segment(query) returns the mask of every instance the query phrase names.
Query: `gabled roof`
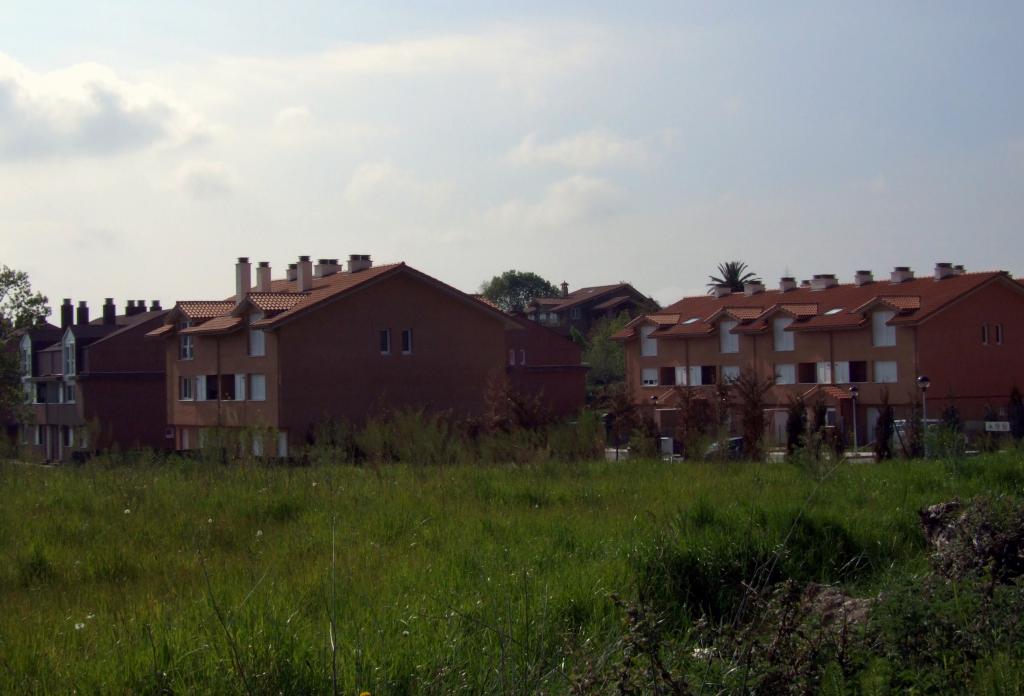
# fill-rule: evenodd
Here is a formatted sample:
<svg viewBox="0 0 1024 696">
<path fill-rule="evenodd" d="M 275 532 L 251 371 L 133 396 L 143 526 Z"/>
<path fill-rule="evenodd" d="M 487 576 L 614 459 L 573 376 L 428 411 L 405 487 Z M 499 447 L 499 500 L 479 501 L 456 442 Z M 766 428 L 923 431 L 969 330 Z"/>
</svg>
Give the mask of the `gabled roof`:
<svg viewBox="0 0 1024 696">
<path fill-rule="evenodd" d="M 822 289 L 802 287 L 786 291 L 770 290 L 749 295 L 737 293 L 717 297 L 706 295 L 685 298 L 665 308 L 659 315 L 677 314 L 681 319 L 672 327 L 659 326 L 654 335 L 661 337 L 677 337 L 704 336 L 715 332 L 715 321 L 723 316 L 729 316 L 741 322 L 731 331 L 738 334 L 763 332 L 771 328 L 770 317 L 780 312 L 794 318 L 787 330 L 796 332 L 829 330 L 856 329 L 866 324 L 866 312 L 877 306 L 888 308 L 897 314 L 888 323 L 892 325 L 916 324 L 926 320 L 956 300 L 989 283 L 1004 282 L 1019 290 L 1024 289 L 1021 284 L 1002 271 L 955 274 L 937 281 L 931 276 L 917 278 L 898 283 L 882 281 L 859 285 L 845 284 Z M 635 336 L 632 324 L 613 338 L 625 340 Z"/>
<path fill-rule="evenodd" d="M 247 299 L 257 310 L 268 313 L 274 313 L 287 310 L 292 308 L 309 296 L 309 293 L 279 292 L 251 292 L 247 295 Z"/>
<path fill-rule="evenodd" d="M 174 309 L 176 314 L 180 314 L 191 320 L 196 320 L 200 321 L 209 319 L 229 313 L 235 306 L 235 300 L 213 301 L 198 300 L 200 301 L 178 301 Z"/>
<path fill-rule="evenodd" d="M 639 292 L 628 283 L 618 283 L 610 285 L 585 287 L 569 293 L 564 297 L 550 298 L 536 298 L 531 301 L 531 305 L 542 306 L 549 311 L 560 312 L 578 305 L 609 295 L 614 295 L 609 299 L 605 300 L 600 306 L 612 302 L 611 307 L 615 306 L 631 299 L 635 296 L 640 296 Z"/>
</svg>

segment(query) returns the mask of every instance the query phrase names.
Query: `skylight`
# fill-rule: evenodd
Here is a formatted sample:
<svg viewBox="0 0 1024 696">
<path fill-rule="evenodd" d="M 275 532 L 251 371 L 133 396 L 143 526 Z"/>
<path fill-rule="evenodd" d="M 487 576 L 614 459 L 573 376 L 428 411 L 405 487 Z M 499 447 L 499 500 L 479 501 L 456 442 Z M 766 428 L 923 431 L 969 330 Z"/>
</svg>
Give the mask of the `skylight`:
<svg viewBox="0 0 1024 696">
<path fill-rule="evenodd" d="M 682 323 L 687 325 L 692 324 L 700 320 L 699 316 L 695 317 L 691 317 Z"/>
<path fill-rule="evenodd" d="M 836 307 L 829 310 L 825 312 L 825 315 L 834 315 L 840 313 L 844 309 L 840 307 Z"/>
</svg>

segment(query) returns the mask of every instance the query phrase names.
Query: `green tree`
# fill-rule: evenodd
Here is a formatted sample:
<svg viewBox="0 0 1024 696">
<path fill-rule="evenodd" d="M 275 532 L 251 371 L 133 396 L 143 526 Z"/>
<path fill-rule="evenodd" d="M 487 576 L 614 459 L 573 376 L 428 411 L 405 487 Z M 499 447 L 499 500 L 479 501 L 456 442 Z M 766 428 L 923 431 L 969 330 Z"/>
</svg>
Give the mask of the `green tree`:
<svg viewBox="0 0 1024 696">
<path fill-rule="evenodd" d="M 606 391 L 614 385 L 621 384 L 625 381 L 625 360 L 623 346 L 610 338 L 621 329 L 631 320 L 624 311 L 617 317 L 599 320 L 592 329 L 583 346 L 583 362 L 590 366 L 587 376 L 588 391 L 592 393 Z"/>
<path fill-rule="evenodd" d="M 729 385 L 733 405 L 739 413 L 742 430 L 744 454 L 750 460 L 760 460 L 763 456 L 762 443 L 765 427 L 765 419 L 764 410 L 767 405 L 766 400 L 767 393 L 774 385 L 774 377 L 760 378 L 751 368 L 744 368 L 736 378 Z"/>
<path fill-rule="evenodd" d="M 787 439 L 787 453 L 791 454 L 804 446 L 808 422 L 806 405 L 802 397 L 798 396 L 790 399 L 787 411 L 786 433 Z"/>
<path fill-rule="evenodd" d="M 0 264 L 0 414 L 16 415 L 23 404 L 23 394 L 20 383 L 21 378 L 17 340 L 19 330 L 31 327 L 45 320 L 50 312 L 47 298 L 39 292 L 33 292 L 27 273 Z"/>
<path fill-rule="evenodd" d="M 708 292 L 712 294 L 717 286 L 726 286 L 735 292 L 743 291 L 745 282 L 754 282 L 759 280 L 754 273 L 749 271 L 746 263 L 738 261 L 729 261 L 719 264 L 717 268 L 718 276 L 709 276 Z"/>
<path fill-rule="evenodd" d="M 517 271 L 513 269 L 503 273 L 482 284 L 480 290 L 482 295 L 505 311 L 523 311 L 528 303 L 535 298 L 542 297 L 556 297 L 559 293 L 558 288 L 549 281 L 534 273 Z"/>
</svg>

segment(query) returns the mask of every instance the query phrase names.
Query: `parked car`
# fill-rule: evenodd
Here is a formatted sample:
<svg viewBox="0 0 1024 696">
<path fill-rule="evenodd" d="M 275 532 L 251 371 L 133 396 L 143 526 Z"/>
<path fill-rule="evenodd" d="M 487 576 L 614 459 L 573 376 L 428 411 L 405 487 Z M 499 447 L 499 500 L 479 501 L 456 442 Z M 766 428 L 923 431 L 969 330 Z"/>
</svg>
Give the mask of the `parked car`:
<svg viewBox="0 0 1024 696">
<path fill-rule="evenodd" d="M 743 437 L 731 437 L 726 440 L 724 444 L 725 448 L 724 457 L 721 451 L 722 442 L 717 441 L 712 443 L 706 450 L 704 454 L 704 461 L 711 461 L 723 458 L 729 460 L 741 460 L 744 454 Z"/>
</svg>

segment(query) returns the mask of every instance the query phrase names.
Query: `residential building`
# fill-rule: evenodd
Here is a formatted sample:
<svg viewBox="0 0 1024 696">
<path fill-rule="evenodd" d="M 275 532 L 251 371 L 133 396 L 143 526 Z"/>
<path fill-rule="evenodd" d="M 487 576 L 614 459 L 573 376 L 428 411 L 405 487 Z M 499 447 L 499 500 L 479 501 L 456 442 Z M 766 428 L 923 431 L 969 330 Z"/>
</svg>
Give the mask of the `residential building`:
<svg viewBox="0 0 1024 696">
<path fill-rule="evenodd" d="M 917 380 L 922 374 L 931 380 L 926 400 L 929 417 L 935 417 L 952 404 L 968 424 L 979 428 L 988 408 L 1004 408 L 1013 385 L 1024 388 L 1024 287 L 1003 271 L 967 273 L 961 267 L 941 262 L 928 277 L 916 277 L 909 267 L 896 267 L 886 280 L 876 280 L 870 271 L 857 271 L 853 283 L 840 284 L 833 274 L 820 274 L 798 285 L 794 278 L 782 278 L 777 290 L 767 290 L 762 283 L 749 283 L 741 294 L 720 287 L 710 295 L 685 298 L 658 312 L 639 317 L 615 337 L 625 343 L 628 386 L 635 401 L 655 405 L 662 415 L 671 418 L 681 388 L 710 399 L 715 385 L 737 376 L 744 367 L 776 381 L 768 396 L 770 434 L 777 443 L 785 440 L 786 406 L 799 395 L 810 403 L 821 397 L 829 410 L 829 418 L 851 435 L 855 421 L 858 444 L 872 441 L 884 391 L 900 419 L 908 414 L 910 404 L 920 396 Z"/>
<path fill-rule="evenodd" d="M 164 426 L 164 363 L 162 350 L 143 340 L 146 333 L 162 323 L 166 311 L 155 301 L 148 310 L 144 301 L 129 301 L 124 313 L 118 316 L 112 298 L 106 298 L 101 318 L 90 321 L 87 302 L 80 302 L 76 310 L 67 298 L 60 308 L 61 326 L 47 325 L 24 331 L 20 343 L 22 378 L 31 420 L 21 427 L 21 445 L 47 461 L 68 461 L 98 450 L 167 447 Z"/>
<path fill-rule="evenodd" d="M 306 443 L 318 423 L 331 418 L 359 423 L 375 412 L 403 408 L 420 408 L 472 417 L 484 413 L 485 384 L 507 365 L 506 331 L 522 329 L 512 317 L 403 263 L 374 265 L 368 255 L 351 255 L 344 271 L 336 259 L 321 259 L 315 264 L 303 255 L 283 279 L 272 279 L 269 262 L 260 262 L 253 286 L 251 265 L 245 256 L 235 264 L 235 295 L 222 301 L 179 301 L 150 337 L 163 340 L 167 370 L 167 422 L 178 450 L 200 448 L 212 429 L 252 429 L 254 454 L 288 456 L 294 447 Z"/>
<path fill-rule="evenodd" d="M 585 405 L 587 367 L 582 364 L 582 348 L 564 335 L 528 319 L 520 314 L 512 317 L 522 329 L 506 331 L 507 372 L 513 389 L 523 394 L 532 395 L 539 399 L 543 409 L 555 417 L 565 417 L 577 415 Z"/>
<path fill-rule="evenodd" d="M 527 307 L 525 313 L 527 318 L 564 335 L 571 335 L 573 328 L 586 337 L 594 324 L 601 319 L 618 316 L 624 312 L 631 317 L 657 309 L 657 303 L 636 290 L 631 284 L 623 282 L 611 285 L 586 287 L 570 292 L 568 284 L 564 281 L 561 285 L 561 297 L 535 298 Z"/>
</svg>

